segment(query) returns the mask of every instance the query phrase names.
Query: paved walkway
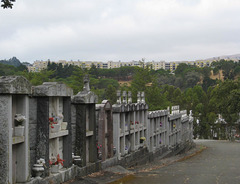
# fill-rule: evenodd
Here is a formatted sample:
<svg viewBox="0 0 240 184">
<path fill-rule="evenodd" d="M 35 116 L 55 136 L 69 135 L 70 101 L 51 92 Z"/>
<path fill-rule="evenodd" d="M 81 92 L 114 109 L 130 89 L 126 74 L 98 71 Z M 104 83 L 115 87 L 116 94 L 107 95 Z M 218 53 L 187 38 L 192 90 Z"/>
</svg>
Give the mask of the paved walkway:
<svg viewBox="0 0 240 184">
<path fill-rule="evenodd" d="M 205 146 L 208 148 L 196 155 L 190 158 L 180 161 L 168 164 L 164 167 L 160 167 L 152 165 L 135 174 L 135 178 L 128 181 L 120 181 L 114 183 L 131 184 L 157 184 L 161 183 L 166 184 L 179 184 L 183 183 L 200 184 L 240 184 L 240 143 L 225 141 L 220 141 L 198 140 L 196 142 L 198 146 Z"/>
<path fill-rule="evenodd" d="M 106 184 L 104 183 L 118 184 L 183 184 L 240 184 L 240 143 L 225 141 L 203 140 L 196 140 L 197 147 L 183 154 L 159 160 L 155 159 L 153 163 L 148 163 L 148 164 L 132 168 L 126 168 L 132 173 L 124 172 L 119 172 L 125 170 L 123 169 L 116 168 L 109 171 L 105 171 L 93 174 L 83 178 L 79 178 L 74 181 L 66 183 L 77 184 Z"/>
</svg>

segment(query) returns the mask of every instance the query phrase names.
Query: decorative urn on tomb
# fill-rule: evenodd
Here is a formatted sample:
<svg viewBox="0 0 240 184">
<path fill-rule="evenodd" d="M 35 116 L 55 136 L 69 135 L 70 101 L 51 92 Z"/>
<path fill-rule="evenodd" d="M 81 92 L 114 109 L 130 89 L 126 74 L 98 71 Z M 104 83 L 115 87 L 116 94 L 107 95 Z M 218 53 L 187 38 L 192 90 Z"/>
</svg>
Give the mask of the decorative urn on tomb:
<svg viewBox="0 0 240 184">
<path fill-rule="evenodd" d="M 45 160 L 41 158 L 38 160 L 37 159 L 37 164 L 34 164 L 32 169 L 36 178 L 41 178 L 42 173 L 44 172 L 44 168 Z"/>
</svg>

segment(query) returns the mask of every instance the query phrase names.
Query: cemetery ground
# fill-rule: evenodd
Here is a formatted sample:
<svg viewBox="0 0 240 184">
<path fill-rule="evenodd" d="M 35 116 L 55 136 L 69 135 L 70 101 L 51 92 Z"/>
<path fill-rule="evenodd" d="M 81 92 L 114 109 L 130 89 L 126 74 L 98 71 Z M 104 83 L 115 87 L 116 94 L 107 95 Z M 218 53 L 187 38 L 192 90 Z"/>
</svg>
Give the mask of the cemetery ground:
<svg viewBox="0 0 240 184">
<path fill-rule="evenodd" d="M 219 184 L 223 183 L 230 184 L 240 183 L 240 171 L 239 167 L 240 159 L 239 155 L 240 149 L 240 143 L 238 142 L 221 141 L 211 140 L 195 140 L 196 146 L 187 152 L 179 154 L 175 156 L 169 157 L 162 159 L 155 159 L 154 162 L 124 170 L 122 167 L 117 168 L 115 167 L 110 170 L 92 174 L 84 178 L 80 178 L 68 183 L 75 184 L 81 183 L 90 184 L 102 183 L 121 184 L 162 183 L 168 184 L 177 183 L 191 183 L 195 184 L 210 183 L 215 183 Z"/>
<path fill-rule="evenodd" d="M 153 172 L 158 169 L 163 168 L 165 168 L 178 162 L 182 162 L 199 154 L 207 148 L 202 142 L 197 142 L 195 147 L 194 147 L 186 152 L 178 154 L 178 155 L 171 156 L 165 155 L 165 158 L 161 157 L 155 158 L 153 162 L 150 162 L 144 165 L 139 165 L 134 167 L 128 168 L 124 168 L 120 166 L 116 166 L 109 168 L 106 169 L 102 171 L 91 174 L 85 177 L 77 178 L 73 181 L 74 180 L 64 183 L 65 184 L 80 184 L 78 183 L 85 184 L 102 184 L 109 183 L 111 184 L 130 183 L 137 181 L 136 183 L 140 182 L 141 184 L 141 181 L 139 181 L 143 176 L 147 178 L 157 174 L 150 174 Z"/>
<path fill-rule="evenodd" d="M 216 184 L 240 184 L 240 172 L 239 167 L 240 159 L 239 154 L 240 150 L 240 146 L 239 142 L 234 142 L 214 140 L 199 140 L 195 143 L 203 148 L 204 146 L 207 148 L 200 153 L 193 156 L 188 159 L 180 159 L 176 162 L 165 167 L 161 167 L 145 172 L 141 172 L 136 174 L 134 179 L 123 183 L 126 184 L 139 184 L 148 183 L 155 184 L 160 183 L 169 184 L 176 183 L 199 184 L 207 183 Z"/>
</svg>

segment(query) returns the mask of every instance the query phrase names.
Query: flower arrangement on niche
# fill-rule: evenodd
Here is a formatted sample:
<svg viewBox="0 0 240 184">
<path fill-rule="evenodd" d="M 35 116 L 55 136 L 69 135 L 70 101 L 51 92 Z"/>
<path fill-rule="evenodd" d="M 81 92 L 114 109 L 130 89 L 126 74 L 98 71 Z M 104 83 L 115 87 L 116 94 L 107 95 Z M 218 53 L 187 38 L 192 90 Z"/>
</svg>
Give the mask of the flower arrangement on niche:
<svg viewBox="0 0 240 184">
<path fill-rule="evenodd" d="M 134 122 L 132 121 L 130 121 L 130 129 L 134 129 Z"/>
<path fill-rule="evenodd" d="M 61 124 L 63 121 L 63 114 L 58 114 L 57 118 L 56 116 L 57 122 Z"/>
<path fill-rule="evenodd" d="M 174 122 L 173 127 L 174 128 L 176 128 L 176 124 Z"/>
<path fill-rule="evenodd" d="M 128 131 L 128 125 L 125 121 L 125 131 Z"/>
<path fill-rule="evenodd" d="M 53 116 L 49 118 L 49 125 L 51 129 L 51 132 L 57 132 L 62 129 L 62 130 L 66 130 L 67 126 L 67 122 L 63 122 L 63 115 L 61 114 L 57 114 L 59 115 L 55 117 L 53 114 Z"/>
<path fill-rule="evenodd" d="M 49 120 L 49 124 L 51 128 L 55 128 L 54 127 L 53 125 L 58 123 L 56 121 L 55 123 L 55 118 L 54 117 L 50 117 Z"/>
<path fill-rule="evenodd" d="M 64 118 L 63 114 L 57 114 L 59 115 L 55 117 L 53 114 L 52 117 L 49 118 L 49 123 L 52 124 L 61 124 L 63 121 L 63 116 Z"/>
<path fill-rule="evenodd" d="M 51 156 L 53 157 L 50 157 L 49 163 L 52 167 L 52 165 L 57 165 L 61 164 L 63 167 L 63 164 L 64 160 L 60 158 L 60 156 L 58 153 L 57 157 Z"/>
<path fill-rule="evenodd" d="M 102 152 L 101 151 L 102 145 L 98 143 L 95 145 L 97 146 L 98 158 L 100 160 L 102 160 Z"/>
<path fill-rule="evenodd" d="M 162 127 L 162 122 L 160 122 L 160 127 Z"/>
<path fill-rule="evenodd" d="M 128 146 L 125 146 L 125 154 L 128 154 L 129 149 Z"/>
<path fill-rule="evenodd" d="M 101 147 L 102 149 L 102 145 L 98 143 L 96 145 L 99 152 Z"/>
<path fill-rule="evenodd" d="M 63 167 L 63 164 L 64 160 L 60 158 L 59 153 L 56 158 L 55 156 L 50 157 L 49 162 L 50 167 L 51 165 L 51 172 L 54 173 L 58 173 L 59 171 L 59 167 L 60 163 Z"/>
</svg>

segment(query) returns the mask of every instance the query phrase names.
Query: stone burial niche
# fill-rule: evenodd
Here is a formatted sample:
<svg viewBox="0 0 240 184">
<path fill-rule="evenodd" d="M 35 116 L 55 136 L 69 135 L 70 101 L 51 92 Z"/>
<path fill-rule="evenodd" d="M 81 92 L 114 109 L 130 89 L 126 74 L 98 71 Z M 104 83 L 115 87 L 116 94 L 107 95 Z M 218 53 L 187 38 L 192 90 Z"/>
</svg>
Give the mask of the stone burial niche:
<svg viewBox="0 0 240 184">
<path fill-rule="evenodd" d="M 86 75 L 84 78 L 84 84 L 83 91 L 78 92 L 77 95 L 73 96 L 72 100 L 73 110 L 74 111 L 73 116 L 73 125 L 75 128 L 75 136 L 73 140 L 74 144 L 74 148 L 73 148 L 75 157 L 76 156 L 80 156 L 81 160 L 81 163 L 77 164 L 80 166 L 84 166 L 91 165 L 91 163 L 95 163 L 97 161 L 96 130 L 96 122 L 95 105 L 97 101 L 97 97 L 91 90 L 90 92 L 89 81 L 89 77 Z"/>
<path fill-rule="evenodd" d="M 113 146 L 113 129 L 112 110 L 112 106 L 109 101 L 105 100 L 103 100 L 101 104 L 96 104 L 96 110 L 97 130 L 97 136 L 96 134 L 97 143 L 98 159 L 104 161 L 109 158 L 113 157 L 113 153 L 115 148 Z"/>
<path fill-rule="evenodd" d="M 36 123 L 37 133 L 36 131 L 35 153 L 31 153 L 35 156 L 35 162 L 41 158 L 45 160 L 46 166 L 44 173 L 45 176 L 49 175 L 49 173 L 55 173 L 63 167 L 71 167 L 72 163 L 71 124 L 71 101 L 72 89 L 63 84 L 55 82 L 45 82 L 41 85 L 33 87 L 33 99 L 37 105 L 37 108 L 35 113 L 37 117 Z"/>
<path fill-rule="evenodd" d="M 30 169 L 29 164 L 30 162 L 29 155 L 29 98 L 28 96 L 31 92 L 31 86 L 29 82 L 23 77 L 19 76 L 9 76 L 5 77 L 0 77 L 0 117 L 1 115 L 0 127 L 0 183 L 20 183 L 27 182 L 30 177 Z"/>
</svg>

